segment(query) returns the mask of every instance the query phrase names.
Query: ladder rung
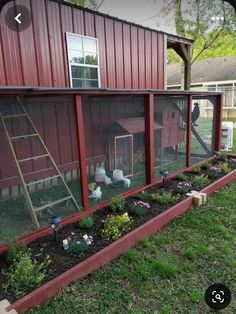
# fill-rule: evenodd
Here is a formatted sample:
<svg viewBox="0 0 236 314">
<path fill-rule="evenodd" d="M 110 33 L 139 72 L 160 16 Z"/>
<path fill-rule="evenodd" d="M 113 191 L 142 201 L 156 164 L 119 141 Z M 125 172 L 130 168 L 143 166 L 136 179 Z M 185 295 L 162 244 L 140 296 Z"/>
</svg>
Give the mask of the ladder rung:
<svg viewBox="0 0 236 314">
<path fill-rule="evenodd" d="M 51 202 L 48 203 L 39 207 L 36 207 L 34 208 L 35 212 L 42 210 L 46 208 L 51 207 L 58 204 L 68 200 L 73 198 L 71 197 L 73 196 L 67 196 L 69 197 L 65 197 L 55 201 Z"/>
<path fill-rule="evenodd" d="M 1 116 L 3 119 L 12 118 L 24 117 L 28 115 L 24 113 L 21 114 L 9 115 L 4 116 L 4 115 Z"/>
<path fill-rule="evenodd" d="M 9 139 L 14 140 L 23 139 L 31 137 L 38 136 L 36 133 L 35 134 L 31 134 L 18 136 L 12 137 Z"/>
<path fill-rule="evenodd" d="M 53 179 L 60 177 L 60 175 L 56 175 L 54 176 L 48 177 L 46 178 L 31 182 L 26 184 L 28 186 L 30 186 L 40 183 Z"/>
<path fill-rule="evenodd" d="M 22 162 L 24 162 L 34 160 L 41 159 L 39 158 L 44 158 L 50 156 L 47 154 L 43 155 L 42 155 L 28 158 L 20 160 L 17 161 L 21 163 Z"/>
</svg>

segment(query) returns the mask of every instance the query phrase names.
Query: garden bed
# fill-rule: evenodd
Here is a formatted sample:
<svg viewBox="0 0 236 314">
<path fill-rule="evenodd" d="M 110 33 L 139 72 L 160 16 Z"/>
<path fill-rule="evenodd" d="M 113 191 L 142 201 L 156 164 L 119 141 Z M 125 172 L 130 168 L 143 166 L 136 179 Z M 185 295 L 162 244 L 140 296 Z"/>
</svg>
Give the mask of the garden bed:
<svg viewBox="0 0 236 314">
<path fill-rule="evenodd" d="M 49 255 L 52 262 L 47 268 L 46 276 L 40 284 L 31 289 L 26 291 L 27 295 L 16 301 L 16 297 L 0 288 L 0 300 L 6 298 L 11 302 L 14 302 L 10 308 L 15 308 L 19 313 L 42 302 L 56 293 L 60 288 L 64 287 L 70 282 L 85 275 L 117 257 L 123 252 L 137 243 L 146 236 L 155 232 L 175 217 L 181 214 L 185 211 L 193 204 L 193 197 L 186 197 L 184 192 L 182 195 L 177 188 L 180 182 L 186 182 L 198 175 L 207 174 L 209 168 L 201 169 L 201 174 L 197 173 L 200 169 L 190 172 L 184 173 L 185 177 L 174 178 L 166 181 L 164 190 L 161 184 L 155 185 L 139 195 L 130 197 L 126 201 L 121 213 L 116 213 L 112 212 L 110 206 L 93 214 L 95 223 L 91 229 L 85 231 L 76 223 L 65 226 L 58 233 L 59 240 L 57 244 L 52 234 L 37 239 L 28 245 L 31 250 L 32 257 L 40 263 L 44 261 L 46 256 Z M 104 222 L 108 214 L 122 215 L 127 211 L 132 221 L 130 228 L 123 233 L 121 238 L 115 241 L 105 238 L 101 231 L 104 229 Z M 70 253 L 63 248 L 62 240 L 67 238 L 74 232 L 79 239 L 86 233 L 93 237 L 93 241 L 86 252 L 79 254 Z M 205 187 L 204 191 L 210 193 L 216 189 L 228 183 L 236 178 L 236 170 L 233 170 L 226 175 L 220 173 L 218 178 L 210 179 L 205 185 L 199 186 L 199 190 Z M 136 215 L 129 210 L 141 199 L 143 203 L 150 204 L 144 214 L 140 216 Z M 172 193 L 172 197 L 163 204 L 147 197 L 149 195 L 163 195 L 164 191 L 166 193 Z M 0 266 L 6 273 L 11 263 L 6 258 L 6 253 L 0 254 Z M 0 278 L 0 286 L 6 283 L 7 277 L 2 275 Z M 212 165 L 217 166 L 221 161 L 215 160 Z M 230 166 L 235 168 L 235 162 L 231 162 Z"/>
</svg>

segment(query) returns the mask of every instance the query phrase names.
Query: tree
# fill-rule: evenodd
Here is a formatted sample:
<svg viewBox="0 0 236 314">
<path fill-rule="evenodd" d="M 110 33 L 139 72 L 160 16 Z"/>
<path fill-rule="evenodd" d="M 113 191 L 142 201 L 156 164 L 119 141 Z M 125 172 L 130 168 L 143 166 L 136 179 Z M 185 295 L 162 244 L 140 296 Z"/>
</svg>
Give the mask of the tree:
<svg viewBox="0 0 236 314">
<path fill-rule="evenodd" d="M 220 0 L 191 0 L 186 1 L 180 0 L 164 0 L 164 5 L 160 13 L 167 18 L 169 18 L 171 14 L 174 14 L 174 21 L 177 35 L 190 38 L 193 40 L 193 44 L 189 62 L 192 64 L 198 59 L 200 59 L 201 55 L 215 43 L 221 34 L 227 34 L 228 31 L 236 30 L 236 24 L 235 13 L 233 7 L 227 3 Z M 183 64 L 182 69 L 183 71 Z"/>
</svg>

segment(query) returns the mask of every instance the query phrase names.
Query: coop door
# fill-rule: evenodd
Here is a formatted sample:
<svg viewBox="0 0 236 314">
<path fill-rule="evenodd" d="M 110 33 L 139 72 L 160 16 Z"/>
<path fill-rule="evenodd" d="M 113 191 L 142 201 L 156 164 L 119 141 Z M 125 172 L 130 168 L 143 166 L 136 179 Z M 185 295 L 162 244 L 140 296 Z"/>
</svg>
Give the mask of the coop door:
<svg viewBox="0 0 236 314">
<path fill-rule="evenodd" d="M 132 176 L 133 174 L 133 135 L 125 135 L 123 136 L 119 136 L 115 137 L 115 164 L 115 168 L 123 170 L 124 177 L 125 176 Z"/>
</svg>

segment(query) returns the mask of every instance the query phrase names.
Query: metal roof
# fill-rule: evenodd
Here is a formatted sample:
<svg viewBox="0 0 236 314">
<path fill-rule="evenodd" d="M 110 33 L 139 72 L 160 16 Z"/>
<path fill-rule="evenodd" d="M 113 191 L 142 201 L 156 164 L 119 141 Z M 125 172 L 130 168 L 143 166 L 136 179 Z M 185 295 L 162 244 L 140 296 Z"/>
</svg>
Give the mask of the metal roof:
<svg viewBox="0 0 236 314">
<path fill-rule="evenodd" d="M 191 69 L 192 76 L 191 79 L 191 83 L 199 83 L 221 81 L 236 80 L 236 55 L 233 56 L 216 58 L 212 59 L 207 59 L 199 61 L 194 62 Z M 167 66 L 167 85 L 180 85 L 181 79 L 181 69 L 180 64 L 172 64 Z"/>
</svg>

